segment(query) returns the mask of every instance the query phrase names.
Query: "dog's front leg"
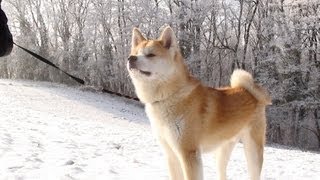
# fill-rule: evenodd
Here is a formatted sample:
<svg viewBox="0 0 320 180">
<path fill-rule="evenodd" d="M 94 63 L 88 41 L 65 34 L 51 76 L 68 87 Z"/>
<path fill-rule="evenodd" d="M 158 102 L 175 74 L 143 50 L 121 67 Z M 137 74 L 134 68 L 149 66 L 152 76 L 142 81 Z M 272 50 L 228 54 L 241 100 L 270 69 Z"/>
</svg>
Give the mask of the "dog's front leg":
<svg viewBox="0 0 320 180">
<path fill-rule="evenodd" d="M 183 180 L 183 176 L 181 166 L 178 158 L 172 149 L 167 143 L 167 142 L 163 140 L 164 141 L 160 141 L 163 148 L 164 149 L 167 160 L 169 171 L 170 180 Z"/>
<path fill-rule="evenodd" d="M 184 180 L 202 180 L 203 178 L 202 162 L 201 157 L 199 150 L 184 150 L 179 154 L 179 158 L 180 162 L 184 177 Z"/>
</svg>

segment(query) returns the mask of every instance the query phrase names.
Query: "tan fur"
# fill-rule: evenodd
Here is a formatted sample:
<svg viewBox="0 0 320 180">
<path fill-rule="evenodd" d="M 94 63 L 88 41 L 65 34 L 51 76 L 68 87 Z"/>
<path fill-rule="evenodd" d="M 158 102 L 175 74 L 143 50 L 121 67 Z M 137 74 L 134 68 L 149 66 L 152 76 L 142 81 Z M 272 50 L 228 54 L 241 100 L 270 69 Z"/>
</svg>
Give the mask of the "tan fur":
<svg viewBox="0 0 320 180">
<path fill-rule="evenodd" d="M 162 146 L 167 156 L 170 175 L 170 179 L 175 180 L 198 180 L 203 179 L 201 157 L 201 153 L 213 151 L 216 155 L 217 173 L 220 180 L 226 179 L 226 168 L 232 149 L 237 141 L 241 139 L 244 144 L 251 179 L 259 179 L 263 161 L 263 149 L 265 142 L 265 130 L 266 126 L 265 111 L 265 106 L 270 103 L 270 98 L 264 89 L 254 83 L 250 74 L 242 70 L 235 71 L 232 76 L 231 83 L 232 87 L 216 89 L 204 86 L 189 74 L 178 47 L 175 36 L 171 28 L 167 26 L 158 40 L 147 40 L 143 37 L 138 29 L 133 30 L 133 39 L 131 52 L 131 56 L 137 57 L 137 69 L 131 68 L 128 61 L 128 70 L 136 90 L 137 95 L 145 105 L 147 114 L 151 122 L 152 128 Z M 154 71 L 152 64 L 156 62 L 166 67 L 163 71 Z M 139 68 L 146 68 L 141 70 L 151 72 L 150 76 L 139 73 Z M 156 56 L 149 58 L 146 56 L 151 53 Z M 141 65 L 140 61 L 146 63 Z"/>
</svg>

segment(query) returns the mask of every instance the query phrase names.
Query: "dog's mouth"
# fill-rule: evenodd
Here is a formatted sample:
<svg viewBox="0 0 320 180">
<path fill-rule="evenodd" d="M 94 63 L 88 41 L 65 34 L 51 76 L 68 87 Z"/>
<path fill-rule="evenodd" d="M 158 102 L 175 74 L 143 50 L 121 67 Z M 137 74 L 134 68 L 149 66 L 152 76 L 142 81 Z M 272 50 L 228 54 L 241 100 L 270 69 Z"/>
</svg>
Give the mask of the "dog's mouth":
<svg viewBox="0 0 320 180">
<path fill-rule="evenodd" d="M 151 74 L 152 73 L 147 71 L 137 70 L 142 74 L 143 74 L 147 76 L 150 76 Z"/>
<path fill-rule="evenodd" d="M 141 70 L 134 67 L 129 67 L 129 70 L 132 71 L 136 71 L 140 73 L 141 74 L 145 75 L 146 76 L 150 76 L 151 74 L 151 72 Z"/>
<path fill-rule="evenodd" d="M 151 72 L 141 70 L 137 69 L 136 69 L 138 72 L 144 75 L 149 76 L 151 75 Z"/>
</svg>

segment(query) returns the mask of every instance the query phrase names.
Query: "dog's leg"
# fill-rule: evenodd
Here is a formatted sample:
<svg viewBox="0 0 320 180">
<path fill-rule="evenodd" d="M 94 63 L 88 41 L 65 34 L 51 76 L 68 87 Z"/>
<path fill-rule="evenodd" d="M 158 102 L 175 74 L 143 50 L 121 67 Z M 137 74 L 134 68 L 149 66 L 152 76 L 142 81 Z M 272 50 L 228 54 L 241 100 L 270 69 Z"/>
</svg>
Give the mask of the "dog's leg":
<svg viewBox="0 0 320 180">
<path fill-rule="evenodd" d="M 219 180 L 225 180 L 227 179 L 226 170 L 228 162 L 230 158 L 231 153 L 234 147 L 237 142 L 238 141 L 230 141 L 218 147 L 218 148 L 215 152 L 216 163 L 217 169 L 217 176 Z"/>
<path fill-rule="evenodd" d="M 164 149 L 167 159 L 167 160 L 169 171 L 170 180 L 182 180 L 183 178 L 183 176 L 181 166 L 178 158 L 171 148 L 166 142 L 162 142 L 162 145 Z"/>
<path fill-rule="evenodd" d="M 201 158 L 201 154 L 199 150 L 182 150 L 179 155 L 179 158 L 183 173 L 184 177 L 184 180 L 202 180 L 203 178 L 202 162 Z"/>
<path fill-rule="evenodd" d="M 253 123 L 249 129 L 245 132 L 244 133 L 242 138 L 241 138 L 244 145 L 244 148 L 247 161 L 250 178 L 252 180 L 259 180 L 262 168 L 263 160 L 263 155 L 265 140 L 265 127 L 266 129 L 265 121 L 261 120 Z"/>
</svg>

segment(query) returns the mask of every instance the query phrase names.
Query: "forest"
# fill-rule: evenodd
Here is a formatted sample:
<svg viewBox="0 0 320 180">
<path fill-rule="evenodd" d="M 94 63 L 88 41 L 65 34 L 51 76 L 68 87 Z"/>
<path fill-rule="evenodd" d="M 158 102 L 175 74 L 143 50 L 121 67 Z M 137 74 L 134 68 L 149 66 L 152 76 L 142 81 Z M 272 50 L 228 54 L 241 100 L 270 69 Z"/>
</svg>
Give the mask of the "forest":
<svg viewBox="0 0 320 180">
<path fill-rule="evenodd" d="M 267 109 L 268 123 L 267 143 L 276 143 L 311 150 L 320 151 L 320 0 L 152 0 L 148 1 L 142 0 L 10 0 L 2 2 L 2 8 L 7 14 L 9 21 L 9 26 L 16 43 L 34 51 L 47 58 L 66 71 L 85 80 L 86 85 L 106 89 L 131 96 L 135 96 L 134 89 L 126 70 L 126 63 L 131 44 L 131 33 L 133 27 L 138 27 L 148 38 L 158 38 L 161 29 L 167 25 L 171 26 L 176 33 L 182 53 L 189 68 L 193 75 L 209 86 L 215 87 L 228 85 L 230 75 L 234 69 L 239 68 L 247 70 L 253 74 L 256 81 L 269 90 L 274 103 Z M 21 79 L 28 79 L 40 81 L 48 81 L 76 85 L 74 81 L 55 69 L 43 64 L 16 47 L 11 55 L 1 59 L 0 64 L 0 78 Z"/>
</svg>

